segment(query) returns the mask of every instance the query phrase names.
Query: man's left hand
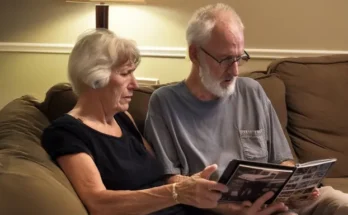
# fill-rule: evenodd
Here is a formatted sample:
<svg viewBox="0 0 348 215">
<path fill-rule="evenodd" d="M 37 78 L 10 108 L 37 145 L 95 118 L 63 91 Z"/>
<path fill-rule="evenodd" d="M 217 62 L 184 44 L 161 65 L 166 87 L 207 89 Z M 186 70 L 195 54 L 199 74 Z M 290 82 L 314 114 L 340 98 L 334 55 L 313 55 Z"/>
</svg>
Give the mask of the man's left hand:
<svg viewBox="0 0 348 215">
<path fill-rule="evenodd" d="M 231 215 L 240 214 L 241 211 L 246 210 L 244 209 L 252 206 L 252 203 L 249 201 L 245 201 L 241 203 L 227 203 L 219 204 L 217 208 L 213 209 L 213 211 L 223 215 Z"/>
<path fill-rule="evenodd" d="M 312 192 L 310 197 L 306 200 L 303 200 L 299 201 L 301 200 L 292 201 L 289 206 L 291 207 L 289 208 L 299 209 L 312 204 L 319 198 L 320 194 L 320 190 L 318 188 L 314 188 Z"/>
</svg>

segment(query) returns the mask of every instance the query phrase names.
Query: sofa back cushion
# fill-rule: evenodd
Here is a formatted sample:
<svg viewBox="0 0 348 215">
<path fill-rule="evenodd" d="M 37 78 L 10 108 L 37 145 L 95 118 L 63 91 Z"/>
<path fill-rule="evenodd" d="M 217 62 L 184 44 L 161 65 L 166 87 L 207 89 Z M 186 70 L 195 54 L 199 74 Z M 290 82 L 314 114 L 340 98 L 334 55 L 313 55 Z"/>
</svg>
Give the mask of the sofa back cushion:
<svg viewBox="0 0 348 215">
<path fill-rule="evenodd" d="M 144 130 L 144 126 L 147 112 L 148 110 L 148 106 L 149 100 L 153 91 L 155 90 L 154 87 L 150 86 L 148 87 L 142 87 L 138 89 L 133 92 L 133 97 L 129 106 L 129 112 L 132 116 L 140 132 L 143 134 Z"/>
<path fill-rule="evenodd" d="M 70 84 L 66 83 L 60 83 L 53 86 L 47 91 L 46 96 L 44 100 L 38 107 L 44 114 L 48 118 L 50 122 L 61 116 L 65 113 L 69 112 L 75 105 L 77 101 L 77 97 L 74 93 Z M 129 106 L 129 112 L 132 116 L 140 132 L 143 133 L 144 125 L 145 118 L 147 113 L 149 100 L 151 95 L 154 90 L 158 88 L 165 85 L 160 85 L 142 86 L 135 90 L 134 90 L 132 99 Z"/>
<path fill-rule="evenodd" d="M 44 100 L 38 107 L 46 116 L 49 120 L 51 122 L 61 116 L 65 113 L 69 112 L 75 105 L 77 101 L 77 96 L 72 90 L 72 88 L 70 84 L 66 83 L 60 83 L 51 87 L 47 92 Z"/>
<path fill-rule="evenodd" d="M 134 119 L 140 132 L 143 134 L 144 130 L 144 126 L 147 113 L 149 100 L 153 92 L 157 89 L 163 86 L 171 85 L 177 83 L 175 82 L 171 83 L 162 84 L 147 86 L 143 86 L 137 89 L 133 92 L 133 97 L 128 110 Z"/>
<path fill-rule="evenodd" d="M 288 110 L 288 124 L 287 128 L 292 142 L 296 152 L 302 162 L 317 159 L 335 157 L 339 159 L 330 175 L 332 177 L 348 177 L 348 168 L 345 166 L 348 162 L 348 98 L 346 94 L 348 87 L 348 55 L 337 55 L 335 56 L 312 57 L 302 58 L 292 58 L 279 60 L 272 63 L 269 68 L 268 73 L 275 75 L 284 82 L 286 90 L 286 102 Z"/>
<path fill-rule="evenodd" d="M 5 214 L 70 214 L 87 215 L 86 211 L 68 180 L 63 173 L 50 159 L 48 155 L 41 146 L 40 139 L 43 129 L 49 125 L 48 119 L 35 107 L 40 104 L 32 97 L 26 96 L 15 100 L 6 105 L 0 112 L 0 188 L 1 192 L 0 197 L 0 210 Z"/>
</svg>

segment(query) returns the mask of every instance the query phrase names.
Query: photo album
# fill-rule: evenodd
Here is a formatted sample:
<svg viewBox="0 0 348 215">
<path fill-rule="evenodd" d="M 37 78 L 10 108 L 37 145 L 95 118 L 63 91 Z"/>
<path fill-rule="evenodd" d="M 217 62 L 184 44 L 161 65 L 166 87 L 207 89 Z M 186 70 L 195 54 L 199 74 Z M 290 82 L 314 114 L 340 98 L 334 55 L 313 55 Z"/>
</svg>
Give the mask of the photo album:
<svg viewBox="0 0 348 215">
<path fill-rule="evenodd" d="M 313 189 L 319 185 L 337 159 L 325 159 L 321 160 L 317 160 L 297 165 L 293 167 L 285 166 L 274 164 L 262 163 L 232 159 L 218 181 L 221 183 L 225 184 L 229 187 L 229 191 L 223 194 L 219 202 L 236 202 L 249 201 L 253 202 L 265 193 L 272 190 L 275 194 L 266 204 L 277 202 L 284 202 L 286 205 L 288 201 L 305 200 L 311 196 Z"/>
</svg>

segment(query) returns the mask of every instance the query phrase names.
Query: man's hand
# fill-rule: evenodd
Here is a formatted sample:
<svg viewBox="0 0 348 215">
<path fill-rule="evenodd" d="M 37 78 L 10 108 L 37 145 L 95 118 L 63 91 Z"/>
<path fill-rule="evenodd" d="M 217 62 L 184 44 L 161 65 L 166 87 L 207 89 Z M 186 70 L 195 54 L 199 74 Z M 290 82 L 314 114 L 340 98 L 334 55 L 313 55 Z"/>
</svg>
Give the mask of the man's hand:
<svg viewBox="0 0 348 215">
<path fill-rule="evenodd" d="M 219 205 L 214 211 L 215 211 L 224 215 L 270 215 L 276 212 L 284 212 L 288 210 L 288 206 L 287 208 L 283 203 L 278 203 L 265 206 L 265 202 L 271 198 L 275 194 L 272 192 L 268 192 L 256 200 L 253 204 L 250 202 L 246 201 L 239 204 L 232 203 L 224 204 Z"/>
<path fill-rule="evenodd" d="M 301 208 L 312 204 L 317 200 L 320 195 L 320 192 L 318 188 L 314 188 L 310 197 L 306 200 L 299 200 L 291 201 L 291 199 L 290 198 L 290 203 L 289 207 L 295 209 L 301 209 Z"/>
<path fill-rule="evenodd" d="M 293 166 L 297 165 L 295 163 L 295 161 L 291 160 L 285 160 L 287 161 L 283 161 L 280 165 L 293 167 Z"/>
</svg>

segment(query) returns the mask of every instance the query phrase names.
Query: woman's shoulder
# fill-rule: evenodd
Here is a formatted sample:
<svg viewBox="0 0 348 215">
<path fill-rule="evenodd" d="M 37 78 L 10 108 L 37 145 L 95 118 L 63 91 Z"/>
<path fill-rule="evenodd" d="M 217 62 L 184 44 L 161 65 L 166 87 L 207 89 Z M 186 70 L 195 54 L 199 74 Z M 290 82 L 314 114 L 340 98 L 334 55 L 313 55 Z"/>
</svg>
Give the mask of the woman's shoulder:
<svg viewBox="0 0 348 215">
<path fill-rule="evenodd" d="M 49 127 L 64 127 L 74 125 L 78 123 L 78 119 L 77 119 L 72 116 L 68 114 L 65 114 L 60 117 L 59 117 L 53 121 L 51 123 Z"/>
<path fill-rule="evenodd" d="M 63 133 L 78 133 L 82 132 L 83 128 L 84 127 L 80 125 L 81 123 L 79 120 L 68 114 L 64 114 L 64 115 L 54 120 L 48 127 L 44 129 L 43 134 L 48 134 L 56 132 Z"/>
</svg>

